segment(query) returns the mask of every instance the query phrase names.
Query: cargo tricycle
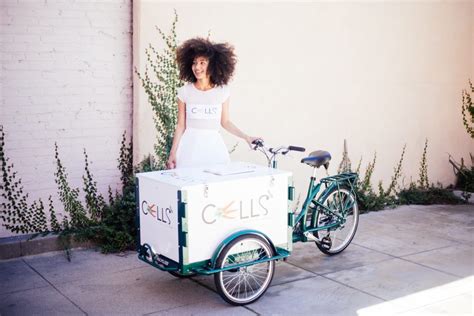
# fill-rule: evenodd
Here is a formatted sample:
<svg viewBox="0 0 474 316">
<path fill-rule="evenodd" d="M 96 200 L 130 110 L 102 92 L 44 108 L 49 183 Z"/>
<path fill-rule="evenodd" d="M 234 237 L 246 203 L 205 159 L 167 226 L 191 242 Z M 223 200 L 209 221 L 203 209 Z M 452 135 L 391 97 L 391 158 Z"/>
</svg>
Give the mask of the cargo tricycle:
<svg viewBox="0 0 474 316">
<path fill-rule="evenodd" d="M 293 146 L 283 146 L 276 148 L 267 148 L 260 139 L 254 143 L 254 149 L 262 152 L 267 158 L 268 166 L 239 162 L 202 168 L 185 168 L 137 174 L 137 225 L 139 236 L 137 247 L 139 259 L 161 270 L 183 278 L 198 275 L 213 275 L 217 291 L 226 302 L 235 305 L 249 304 L 259 299 L 271 284 L 275 268 L 275 261 L 290 257 L 294 242 L 314 242 L 318 249 L 328 255 L 334 255 L 343 251 L 351 242 L 357 230 L 359 213 L 355 192 L 358 177 L 356 173 L 343 173 L 316 180 L 316 169 L 322 166 L 328 168 L 331 157 L 327 151 L 314 151 L 300 161 L 314 168 L 306 196 L 299 211 L 291 211 L 290 204 L 294 197 L 292 173 L 277 169 L 277 157 L 293 151 L 305 152 L 305 148 Z"/>
</svg>

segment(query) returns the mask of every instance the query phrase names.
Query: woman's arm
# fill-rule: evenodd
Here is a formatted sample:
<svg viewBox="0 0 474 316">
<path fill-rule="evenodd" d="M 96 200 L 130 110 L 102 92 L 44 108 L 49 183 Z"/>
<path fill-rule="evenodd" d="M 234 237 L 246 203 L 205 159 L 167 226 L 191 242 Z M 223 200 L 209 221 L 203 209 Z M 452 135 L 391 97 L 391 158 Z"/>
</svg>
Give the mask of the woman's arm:
<svg viewBox="0 0 474 316">
<path fill-rule="evenodd" d="M 172 169 L 176 168 L 176 153 L 181 137 L 184 132 L 186 128 L 185 117 L 186 113 L 185 112 L 185 103 L 183 103 L 179 98 L 178 101 L 178 115 L 177 124 L 174 135 L 173 140 L 173 142 L 169 157 L 167 164 L 168 168 Z"/>
<path fill-rule="evenodd" d="M 257 139 L 261 139 L 261 137 L 255 137 L 249 136 L 243 132 L 236 126 L 232 123 L 230 119 L 229 108 L 229 99 L 223 103 L 222 108 L 221 123 L 222 127 L 230 133 L 245 140 L 249 145 L 251 148 L 252 146 L 252 141 L 256 140 Z"/>
</svg>

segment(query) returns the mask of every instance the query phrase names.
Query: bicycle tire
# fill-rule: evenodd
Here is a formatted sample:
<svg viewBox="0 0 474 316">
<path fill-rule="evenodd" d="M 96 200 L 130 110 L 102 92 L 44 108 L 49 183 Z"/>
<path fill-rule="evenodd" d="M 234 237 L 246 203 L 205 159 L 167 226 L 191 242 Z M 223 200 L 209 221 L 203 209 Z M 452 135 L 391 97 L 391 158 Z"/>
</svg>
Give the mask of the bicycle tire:
<svg viewBox="0 0 474 316">
<path fill-rule="evenodd" d="M 220 296 L 227 302 L 233 305 L 239 306 L 249 304 L 258 300 L 267 290 L 273 278 L 275 267 L 275 260 L 265 262 L 221 272 L 214 274 L 214 279 L 216 288 Z M 246 234 L 236 238 L 224 247 L 216 262 L 216 268 L 222 268 L 228 265 L 249 262 L 267 257 L 268 259 L 274 255 L 273 248 L 266 239 L 258 235 L 252 234 Z M 252 292 L 248 294 L 247 286 Z M 256 247 L 258 250 L 248 250 Z M 239 249 L 246 250 L 241 253 Z M 256 287 L 255 291 L 251 285 Z"/>
<path fill-rule="evenodd" d="M 320 203 L 332 209 L 341 215 L 341 210 L 342 200 L 346 203 L 346 198 L 349 198 L 352 205 L 345 217 L 346 222 L 334 229 L 316 231 L 314 234 L 320 241 L 315 243 L 319 250 L 328 255 L 332 255 L 339 254 L 347 248 L 353 239 L 357 230 L 359 219 L 359 211 L 356 197 L 349 186 L 345 185 L 339 185 L 341 186 L 332 188 L 324 197 Z M 332 215 L 324 213 L 322 208 L 318 207 L 319 211 L 315 222 L 317 227 L 321 227 L 327 224 L 328 217 Z M 341 231 L 346 228 L 347 223 L 349 223 L 349 230 L 347 234 L 336 247 L 334 243 L 342 239 L 338 237 L 338 231 Z M 350 216 L 351 220 L 347 221 Z M 323 240 L 328 237 L 329 235 L 329 239 Z"/>
</svg>

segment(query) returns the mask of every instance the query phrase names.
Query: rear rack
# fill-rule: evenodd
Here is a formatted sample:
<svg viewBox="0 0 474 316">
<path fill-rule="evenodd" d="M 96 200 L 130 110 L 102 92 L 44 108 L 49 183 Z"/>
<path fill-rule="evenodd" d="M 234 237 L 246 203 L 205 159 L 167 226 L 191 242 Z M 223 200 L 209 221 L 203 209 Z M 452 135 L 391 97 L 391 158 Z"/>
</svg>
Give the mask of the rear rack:
<svg viewBox="0 0 474 316">
<path fill-rule="evenodd" d="M 356 185 L 358 178 L 358 174 L 356 173 L 342 173 L 337 175 L 326 177 L 320 180 L 321 183 L 323 183 L 327 184 L 335 182 L 339 184 L 343 182 L 348 182 L 351 186 Z"/>
</svg>

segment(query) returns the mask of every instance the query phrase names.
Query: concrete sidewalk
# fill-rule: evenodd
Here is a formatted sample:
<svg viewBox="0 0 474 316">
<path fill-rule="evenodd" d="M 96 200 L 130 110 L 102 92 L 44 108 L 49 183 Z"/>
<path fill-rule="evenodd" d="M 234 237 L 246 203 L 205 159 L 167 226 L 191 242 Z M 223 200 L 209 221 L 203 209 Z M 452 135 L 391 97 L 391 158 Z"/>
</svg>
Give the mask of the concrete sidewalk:
<svg viewBox="0 0 474 316">
<path fill-rule="evenodd" d="M 474 281 L 474 205 L 456 206 L 410 206 L 362 215 L 358 231 L 352 244 L 340 255 L 329 257 L 321 253 L 313 243 L 298 243 L 288 261 L 278 263 L 272 284 L 265 295 L 256 303 L 243 307 L 230 307 L 215 293 L 212 276 L 181 280 L 139 261 L 134 252 L 118 255 L 105 255 L 93 250 L 74 250 L 72 256 L 72 262 L 68 262 L 62 252 L 58 252 L 0 261 L 0 315 L 52 315 L 56 314 L 99 315 L 234 315 L 367 315 L 410 314 L 414 315 L 447 313 L 455 315 L 473 315 Z"/>
</svg>

